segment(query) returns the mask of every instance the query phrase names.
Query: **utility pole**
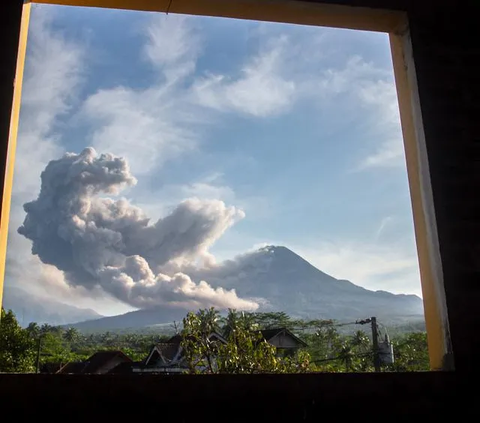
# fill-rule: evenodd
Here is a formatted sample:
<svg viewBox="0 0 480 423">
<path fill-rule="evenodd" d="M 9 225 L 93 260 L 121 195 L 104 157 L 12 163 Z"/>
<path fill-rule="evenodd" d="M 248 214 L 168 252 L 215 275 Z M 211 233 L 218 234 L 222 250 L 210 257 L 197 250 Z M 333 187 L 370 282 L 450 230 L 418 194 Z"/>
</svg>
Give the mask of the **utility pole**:
<svg viewBox="0 0 480 423">
<path fill-rule="evenodd" d="M 36 358 L 36 373 L 39 373 L 39 363 L 40 359 L 41 345 L 42 335 L 40 335 L 38 339 L 37 355 Z"/>
<path fill-rule="evenodd" d="M 372 318 L 362 320 L 358 320 L 354 323 L 363 325 L 366 324 L 371 323 L 372 336 L 373 350 L 373 357 L 374 367 L 376 372 L 381 372 L 381 364 L 379 350 L 378 333 L 377 326 L 376 317 L 370 317 Z"/>
<path fill-rule="evenodd" d="M 371 317 L 370 321 L 371 321 L 372 336 L 373 348 L 373 355 L 374 367 L 376 372 L 380 372 L 381 371 L 380 364 L 379 347 L 378 340 L 378 333 L 377 328 L 376 317 Z"/>
</svg>

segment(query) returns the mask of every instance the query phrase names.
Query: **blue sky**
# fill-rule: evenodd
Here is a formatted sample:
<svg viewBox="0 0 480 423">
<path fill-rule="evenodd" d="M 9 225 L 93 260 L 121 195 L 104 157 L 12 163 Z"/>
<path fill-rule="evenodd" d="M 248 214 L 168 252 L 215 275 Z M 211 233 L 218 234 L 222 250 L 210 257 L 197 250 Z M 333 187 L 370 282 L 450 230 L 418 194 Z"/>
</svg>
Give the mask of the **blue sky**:
<svg viewBox="0 0 480 423">
<path fill-rule="evenodd" d="M 122 194 L 142 208 L 154 219 L 161 217 L 186 197 L 218 199 L 243 210 L 246 217 L 232 226 L 210 249 L 219 261 L 266 244 L 286 245 L 323 271 L 370 289 L 421 294 L 410 201 L 388 38 L 387 34 L 226 19 L 92 9 L 33 5 L 22 106 L 9 243 L 7 284 L 19 278 L 30 281 L 31 275 L 42 275 L 41 289 L 75 304 L 87 305 L 108 313 L 123 311 L 123 307 L 108 299 L 94 300 L 84 294 L 74 299 L 57 269 L 45 267 L 29 253 L 29 243 L 14 232 L 25 216 L 20 206 L 38 195 L 39 176 L 46 163 L 68 151 L 79 152 L 86 146 L 125 157 L 139 183 Z"/>
</svg>

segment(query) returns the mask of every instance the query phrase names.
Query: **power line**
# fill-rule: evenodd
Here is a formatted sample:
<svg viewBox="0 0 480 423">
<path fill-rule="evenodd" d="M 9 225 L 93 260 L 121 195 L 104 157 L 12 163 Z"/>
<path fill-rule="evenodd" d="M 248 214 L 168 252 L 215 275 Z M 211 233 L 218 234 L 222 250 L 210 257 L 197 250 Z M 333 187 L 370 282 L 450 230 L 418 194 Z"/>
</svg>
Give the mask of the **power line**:
<svg viewBox="0 0 480 423">
<path fill-rule="evenodd" d="M 342 323 L 336 324 L 331 325 L 337 327 L 338 327 L 350 325 L 358 324 L 356 320 L 355 322 Z"/>
<path fill-rule="evenodd" d="M 339 323 L 336 324 L 332 323 L 327 324 L 323 325 L 317 325 L 319 326 L 312 325 L 311 329 L 317 329 L 321 327 L 329 328 L 330 327 L 339 327 L 358 324 L 362 325 L 368 323 L 370 323 L 370 319 L 365 319 L 367 320 L 359 320 L 351 322 Z M 287 328 L 294 330 L 301 330 L 308 329 L 308 327 L 292 326 L 291 326 Z"/>
<path fill-rule="evenodd" d="M 346 357 L 338 356 L 336 357 L 311 361 L 313 363 L 325 362 L 330 361 L 340 360 L 344 360 L 345 358 Z M 368 353 L 357 354 L 353 354 L 348 357 L 350 358 L 363 357 L 370 356 L 374 353 L 372 352 L 366 352 Z"/>
</svg>

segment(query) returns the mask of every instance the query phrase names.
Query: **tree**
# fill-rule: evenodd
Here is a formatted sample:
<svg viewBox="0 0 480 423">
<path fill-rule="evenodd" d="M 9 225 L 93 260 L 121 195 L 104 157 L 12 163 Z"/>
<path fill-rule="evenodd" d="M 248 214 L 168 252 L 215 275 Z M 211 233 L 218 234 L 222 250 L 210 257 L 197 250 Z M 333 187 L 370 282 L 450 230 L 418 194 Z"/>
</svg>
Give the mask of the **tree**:
<svg viewBox="0 0 480 423">
<path fill-rule="evenodd" d="M 41 335 L 39 340 L 41 349 L 40 352 L 40 361 L 42 364 L 50 362 L 57 363 L 66 363 L 72 360 L 72 356 L 71 349 L 65 342 L 61 334 L 55 331 L 48 332 Z"/>
<path fill-rule="evenodd" d="M 201 372 L 212 373 L 216 372 L 215 359 L 219 352 L 218 347 L 218 342 L 211 339 L 211 335 L 219 330 L 219 313 L 213 307 L 209 309 L 201 309 L 195 314 L 190 312 L 183 320 L 182 341 L 182 345 L 186 359 L 189 364 L 189 369 L 191 373 L 196 373 Z"/>
<path fill-rule="evenodd" d="M 19 325 L 15 316 L 11 310 L 7 312 L 2 308 L 1 312 L 0 327 L 0 372 L 30 372 L 34 371 L 35 353 L 35 346 L 34 341 L 28 332 Z"/>
<path fill-rule="evenodd" d="M 303 352 L 294 357 L 282 358 L 277 356 L 276 348 L 267 342 L 262 336 L 255 321 L 250 313 L 238 313 L 234 310 L 230 310 L 226 319 L 223 333 L 226 337 L 226 343 L 220 342 L 210 336 L 218 327 L 218 313 L 211 309 L 209 310 L 200 310 L 196 313 L 189 313 L 183 321 L 182 342 L 185 357 L 189 365 L 190 373 L 283 373 L 308 371 L 310 367 L 309 355 Z"/>
<path fill-rule="evenodd" d="M 72 327 L 70 327 L 63 333 L 63 337 L 68 343 L 73 344 L 79 339 L 79 334 L 78 330 Z"/>
<path fill-rule="evenodd" d="M 393 340 L 393 345 L 395 360 L 394 364 L 388 367 L 390 370 L 397 371 L 426 371 L 430 370 L 430 367 L 428 351 L 427 336 L 426 332 L 420 332 L 416 333 L 411 333 L 397 339 Z"/>
<path fill-rule="evenodd" d="M 40 329 L 39 325 L 35 322 L 31 322 L 26 329 L 26 330 L 32 338 L 36 338 L 38 337 L 40 333 Z"/>
<path fill-rule="evenodd" d="M 49 332 L 53 331 L 54 326 L 50 325 L 51 324 L 44 323 L 40 328 L 40 332 L 43 334 L 49 333 Z"/>
<path fill-rule="evenodd" d="M 252 313 L 253 317 L 255 321 L 259 325 L 261 329 L 280 328 L 289 328 L 293 326 L 295 322 L 293 321 L 287 313 L 283 312 L 264 312 L 262 313 Z"/>
</svg>

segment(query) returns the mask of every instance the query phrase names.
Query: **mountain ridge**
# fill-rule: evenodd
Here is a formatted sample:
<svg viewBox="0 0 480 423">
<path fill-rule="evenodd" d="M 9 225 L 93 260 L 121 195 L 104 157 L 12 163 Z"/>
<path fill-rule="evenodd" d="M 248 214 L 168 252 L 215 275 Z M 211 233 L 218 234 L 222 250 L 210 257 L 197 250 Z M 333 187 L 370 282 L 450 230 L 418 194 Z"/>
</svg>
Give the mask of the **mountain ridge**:
<svg viewBox="0 0 480 423">
<path fill-rule="evenodd" d="M 340 320 L 358 319 L 375 315 L 385 322 L 403 322 L 410 317 L 423 318 L 423 307 L 422 300 L 414 294 L 394 294 L 383 290 L 373 291 L 359 286 L 347 280 L 337 279 L 318 269 L 299 255 L 284 246 L 267 246 L 233 260 L 228 260 L 216 269 L 199 270 L 191 276 L 197 280 L 207 280 L 212 286 L 235 290 L 240 297 L 254 299 L 265 299 L 258 311 L 284 311 L 296 318 L 320 318 Z M 135 328 L 181 320 L 188 310 L 162 306 L 74 324 L 79 329 L 102 329 Z"/>
<path fill-rule="evenodd" d="M 26 326 L 29 322 L 35 322 L 39 324 L 61 325 L 76 322 L 102 318 L 102 315 L 91 309 L 86 309 L 72 306 L 53 299 L 34 295 L 18 287 L 5 286 L 4 293 L 3 307 L 7 310 L 12 310 L 22 326 Z"/>
</svg>

